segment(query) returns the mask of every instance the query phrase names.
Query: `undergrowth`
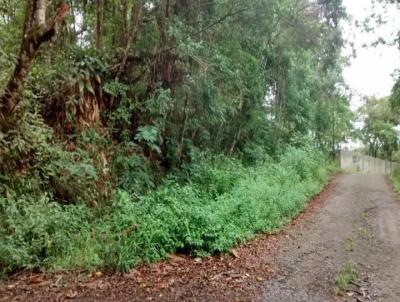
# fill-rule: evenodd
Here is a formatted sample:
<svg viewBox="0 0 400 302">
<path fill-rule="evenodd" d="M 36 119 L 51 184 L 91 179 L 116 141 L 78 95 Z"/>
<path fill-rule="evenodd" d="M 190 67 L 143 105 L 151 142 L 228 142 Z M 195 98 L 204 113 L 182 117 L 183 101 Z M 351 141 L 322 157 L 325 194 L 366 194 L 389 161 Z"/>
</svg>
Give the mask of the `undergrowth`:
<svg viewBox="0 0 400 302">
<path fill-rule="evenodd" d="M 93 208 L 82 202 L 64 204 L 52 201 L 53 195 L 47 193 L 37 194 L 9 193 L 0 195 L 0 268 L 3 275 L 22 269 L 36 269 L 52 271 L 108 269 L 126 271 L 137 264 L 158 261 L 177 251 L 199 256 L 228 251 L 232 246 L 249 239 L 257 233 L 277 231 L 303 209 L 310 198 L 321 190 L 334 168 L 321 153 L 311 149 L 299 149 L 290 148 L 276 160 L 267 157 L 253 166 L 246 166 L 238 159 L 203 154 L 193 163 L 186 167 L 187 174 L 185 178 L 167 177 L 157 188 L 145 192 L 139 196 L 129 191 L 128 182 L 113 194 L 112 202 Z"/>
<path fill-rule="evenodd" d="M 398 167 L 396 167 L 391 177 L 391 180 L 396 191 L 397 192 L 399 193 L 400 191 L 400 168 Z"/>
<path fill-rule="evenodd" d="M 343 295 L 348 289 L 352 282 L 355 282 L 359 277 L 359 273 L 357 267 L 355 263 L 351 261 L 350 261 L 346 263 L 340 268 L 340 269 L 336 277 L 334 290 L 336 295 Z"/>
</svg>

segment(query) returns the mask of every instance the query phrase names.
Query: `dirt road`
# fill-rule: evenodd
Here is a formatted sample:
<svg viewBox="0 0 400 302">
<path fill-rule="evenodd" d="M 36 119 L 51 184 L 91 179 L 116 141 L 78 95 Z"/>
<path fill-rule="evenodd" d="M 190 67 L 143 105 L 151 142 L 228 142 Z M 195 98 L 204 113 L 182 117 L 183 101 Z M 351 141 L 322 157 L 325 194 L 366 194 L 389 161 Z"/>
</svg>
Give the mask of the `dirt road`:
<svg viewBox="0 0 400 302">
<path fill-rule="evenodd" d="M 278 277 L 273 279 L 266 287 L 263 298 L 265 302 L 284 301 L 298 302 L 345 301 L 386 301 L 391 302 L 400 301 L 400 205 L 391 187 L 383 175 L 362 174 L 341 174 L 334 180 L 336 184 L 324 206 L 306 223 L 302 229 L 294 229 L 289 232 L 289 239 L 285 240 L 276 259 L 282 271 Z M 335 280 L 339 269 L 350 262 L 354 262 L 360 276 L 340 298 L 334 294 Z"/>
</svg>

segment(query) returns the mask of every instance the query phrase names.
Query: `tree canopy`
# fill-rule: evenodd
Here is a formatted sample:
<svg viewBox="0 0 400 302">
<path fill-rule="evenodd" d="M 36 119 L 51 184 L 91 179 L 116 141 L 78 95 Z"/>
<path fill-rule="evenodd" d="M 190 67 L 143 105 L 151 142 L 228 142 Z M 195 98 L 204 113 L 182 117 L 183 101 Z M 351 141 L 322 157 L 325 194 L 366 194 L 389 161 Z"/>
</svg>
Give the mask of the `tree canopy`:
<svg viewBox="0 0 400 302">
<path fill-rule="evenodd" d="M 398 150 L 399 139 L 397 130 L 395 128 L 395 124 L 396 116 L 391 109 L 389 98 L 378 99 L 376 98 L 368 98 L 363 106 L 359 109 L 359 113 L 363 126 L 360 132 L 361 139 L 368 150 L 367 152 L 372 156 L 380 158 L 392 159 L 393 154 Z"/>
<path fill-rule="evenodd" d="M 308 1 L 304 0 L 211 1 L 69 1 L 69 14 L 59 27 L 58 37 L 42 47 L 32 64 L 23 96 L 10 99 L 5 85 L 16 60 L 27 8 L 24 2 L 3 0 L 1 4 L 0 28 L 5 34 L 1 37 L 0 58 L 5 67 L 0 79 L 5 92 L 2 102 L 3 124 L 15 127 L 11 118 L 19 113 L 9 112 L 9 107 L 24 111 L 35 108 L 39 116 L 56 131 L 58 137 L 70 139 L 88 129 L 102 128 L 108 140 L 116 142 L 131 142 L 141 148 L 146 155 L 168 167 L 181 163 L 194 147 L 229 153 L 241 152 L 255 143 L 273 153 L 301 137 L 316 138 L 315 143 L 330 148 L 338 144 L 343 137 L 343 126 L 337 131 L 323 125 L 322 114 L 340 124 L 347 124 L 336 120 L 346 113 L 346 103 L 340 90 L 342 61 L 340 50 L 343 43 L 339 24 L 345 13 L 340 1 Z M 55 0 L 44 8 L 48 20 L 55 18 L 58 4 Z M 21 52 L 20 58 L 30 57 Z"/>
</svg>

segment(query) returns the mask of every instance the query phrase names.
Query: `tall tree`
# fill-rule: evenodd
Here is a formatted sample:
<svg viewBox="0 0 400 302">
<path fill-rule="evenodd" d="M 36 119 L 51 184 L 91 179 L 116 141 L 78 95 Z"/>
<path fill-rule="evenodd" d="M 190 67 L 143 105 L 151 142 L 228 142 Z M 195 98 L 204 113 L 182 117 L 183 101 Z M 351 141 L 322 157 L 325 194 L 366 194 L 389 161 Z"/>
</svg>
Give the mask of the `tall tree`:
<svg viewBox="0 0 400 302">
<path fill-rule="evenodd" d="M 396 116 L 391 108 L 390 103 L 388 98 L 377 99 L 375 98 L 368 98 L 363 106 L 359 110 L 360 119 L 363 123 L 363 127 L 360 132 L 361 138 L 368 150 L 367 151 L 371 156 L 378 157 L 382 157 L 387 159 L 391 159 L 394 152 L 398 150 L 399 140 L 397 131 L 395 128 Z"/>
<path fill-rule="evenodd" d="M 0 98 L 0 130 L 5 133 L 11 128 L 16 121 L 16 114 L 18 107 L 21 92 L 30 69 L 37 52 L 42 44 L 52 39 L 57 34 L 59 26 L 64 19 L 70 7 L 66 3 L 62 3 L 53 18 L 46 22 L 47 0 L 28 0 L 26 4 L 25 20 L 23 28 L 23 33 L 20 51 L 14 71 L 7 85 L 6 85 L 4 94 Z"/>
<path fill-rule="evenodd" d="M 101 50 L 103 47 L 103 42 L 104 22 L 104 0 L 96 0 L 96 46 L 97 50 Z"/>
</svg>

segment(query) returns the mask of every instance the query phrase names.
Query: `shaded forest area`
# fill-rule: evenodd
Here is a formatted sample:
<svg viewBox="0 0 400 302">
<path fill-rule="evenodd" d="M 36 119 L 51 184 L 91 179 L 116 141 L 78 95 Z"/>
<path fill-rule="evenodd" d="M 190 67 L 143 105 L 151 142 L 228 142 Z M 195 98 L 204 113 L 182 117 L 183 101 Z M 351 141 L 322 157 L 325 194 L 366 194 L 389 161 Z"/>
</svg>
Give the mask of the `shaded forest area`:
<svg viewBox="0 0 400 302">
<path fill-rule="evenodd" d="M 257 233 L 277 230 L 303 209 L 308 199 L 319 192 L 334 169 L 327 154 L 334 154 L 349 132 L 352 115 L 341 74 L 345 59 L 340 55 L 343 42 L 340 23 L 347 17 L 340 0 L 233 0 L 166 0 L 148 1 L 134 0 L 92 1 L 0 0 L 0 204 L 0 270 L 5 275 L 21 269 L 63 270 L 107 268 L 126 271 L 139 263 L 159 260 L 174 252 L 201 255 L 226 251 Z"/>
</svg>

